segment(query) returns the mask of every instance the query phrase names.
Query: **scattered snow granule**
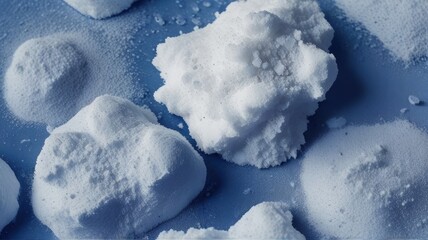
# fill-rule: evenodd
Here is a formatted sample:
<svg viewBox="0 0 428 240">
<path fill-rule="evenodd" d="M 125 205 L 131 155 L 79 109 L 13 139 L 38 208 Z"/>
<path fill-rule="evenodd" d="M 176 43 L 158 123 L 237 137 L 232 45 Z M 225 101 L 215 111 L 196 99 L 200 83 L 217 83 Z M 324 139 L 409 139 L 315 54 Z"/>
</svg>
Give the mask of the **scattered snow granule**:
<svg viewBox="0 0 428 240">
<path fill-rule="evenodd" d="M 336 0 L 336 4 L 343 10 L 350 19 L 362 23 L 368 31 L 377 37 L 392 54 L 395 57 L 403 60 L 408 61 L 414 58 L 422 57 L 428 55 L 428 18 L 425 17 L 428 10 L 428 1 L 424 0 L 410 0 L 412 1 L 401 0 Z"/>
<path fill-rule="evenodd" d="M 72 7 L 84 15 L 89 16 L 95 19 L 101 19 L 116 15 L 122 12 L 127 9 L 131 6 L 133 2 L 138 0 L 63 0 L 67 3 Z"/>
<path fill-rule="evenodd" d="M 264 202 L 252 207 L 247 213 L 246 212 L 236 224 L 230 227 L 228 231 L 221 230 L 217 230 L 213 228 L 201 229 L 189 228 L 187 232 L 171 230 L 162 232 L 159 234 L 158 239 L 184 239 L 255 239 L 276 239 L 299 240 L 305 239 L 305 237 L 299 232 L 293 228 L 292 223 L 293 217 L 286 204 L 278 202 Z"/>
<path fill-rule="evenodd" d="M 393 122 L 371 126 L 352 126 L 330 132 L 310 148 L 305 155 L 302 168 L 301 179 L 308 216 L 311 223 L 320 234 L 328 238 L 343 239 L 419 239 L 428 237 L 428 228 L 416 228 L 417 223 L 426 217 L 426 210 L 428 206 L 428 178 L 425 174 L 428 170 L 428 134 L 403 119 Z"/>
<path fill-rule="evenodd" d="M 243 192 L 244 195 L 248 195 L 248 194 L 252 193 L 252 189 L 250 188 L 246 188 Z"/>
<path fill-rule="evenodd" d="M 165 25 L 166 23 L 163 18 L 162 15 L 161 15 L 157 13 L 156 13 L 154 14 L 153 14 L 155 22 L 159 24 L 161 26 Z"/>
<path fill-rule="evenodd" d="M 202 5 L 205 7 L 209 8 L 210 6 L 211 8 L 211 2 L 207 1 L 203 1 Z"/>
<path fill-rule="evenodd" d="M 421 102 L 419 98 L 413 95 L 410 95 L 408 98 L 409 103 L 413 105 L 419 105 Z"/>
<path fill-rule="evenodd" d="M 295 158 L 298 151 L 305 142 L 303 133 L 307 130 L 307 117 L 313 114 L 336 78 L 337 68 L 334 56 L 328 52 L 333 34 L 333 30 L 326 20 L 317 3 L 312 0 L 263 0 L 233 1 L 222 14 L 211 24 L 206 27 L 187 34 L 168 39 L 157 47 L 157 55 L 152 63 L 160 70 L 165 85 L 155 92 L 155 100 L 165 104 L 171 113 L 183 117 L 189 127 L 190 134 L 205 153 L 220 153 L 224 159 L 240 165 L 251 165 L 261 168 L 265 168 L 278 165 L 290 158 Z"/>
<path fill-rule="evenodd" d="M 19 142 L 22 144 L 32 141 L 29 139 L 23 139 Z"/>
<path fill-rule="evenodd" d="M 15 218 L 19 208 L 18 197 L 20 188 L 20 184 L 17 179 L 14 173 L 7 163 L 0 159 L 0 231 Z"/>
<path fill-rule="evenodd" d="M 406 108 L 402 108 L 401 110 L 400 108 L 400 113 L 404 114 L 404 113 L 408 112 L 408 109 Z"/>
<path fill-rule="evenodd" d="M 203 189 L 206 176 L 206 169 L 202 158 L 192 147 L 182 135 L 158 124 L 155 115 L 146 107 L 139 107 L 124 99 L 108 96 L 102 96 L 95 99 L 93 103 L 79 111 L 70 121 L 54 130 L 47 139 L 37 160 L 33 185 L 32 203 L 35 215 L 61 239 L 73 239 L 77 238 L 100 239 L 128 238 L 131 236 L 143 234 L 160 223 L 177 215 Z"/>
<path fill-rule="evenodd" d="M 183 123 L 179 123 L 177 126 L 179 127 L 177 128 L 183 129 L 184 128 L 184 124 Z"/>
<path fill-rule="evenodd" d="M 331 129 L 335 129 L 344 127 L 346 125 L 347 121 L 346 119 L 342 117 L 337 117 L 339 118 L 333 118 L 329 119 L 326 123 L 329 128 Z"/>
<path fill-rule="evenodd" d="M 175 21 L 177 25 L 182 26 L 186 24 L 186 21 L 184 17 L 180 15 L 178 15 L 175 20 Z"/>
</svg>

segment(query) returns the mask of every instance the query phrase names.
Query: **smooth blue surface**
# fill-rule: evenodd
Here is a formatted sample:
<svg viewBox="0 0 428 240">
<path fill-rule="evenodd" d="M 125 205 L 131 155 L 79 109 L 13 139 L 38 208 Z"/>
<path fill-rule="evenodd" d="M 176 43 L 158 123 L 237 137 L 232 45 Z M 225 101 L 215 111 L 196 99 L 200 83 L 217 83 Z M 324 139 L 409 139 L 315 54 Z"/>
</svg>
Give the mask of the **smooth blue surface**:
<svg viewBox="0 0 428 240">
<path fill-rule="evenodd" d="M 370 124 L 402 118 L 408 119 L 421 127 L 428 127 L 428 110 L 426 104 L 419 106 L 411 106 L 406 99 L 411 93 L 428 102 L 428 70 L 426 62 L 421 61 L 408 67 L 399 62 L 394 62 L 378 41 L 364 32 L 355 30 L 355 25 L 346 21 L 330 0 L 320 0 L 320 4 L 330 22 L 336 31 L 331 51 L 335 54 L 339 67 L 339 77 L 314 117 L 310 118 L 309 130 L 306 134 L 307 142 L 298 158 L 273 169 L 261 170 L 250 167 L 241 167 L 225 162 L 217 155 L 203 155 L 209 172 L 206 188 L 194 202 L 177 217 L 160 225 L 148 234 L 149 239 L 155 238 L 160 231 L 168 229 L 184 230 L 190 227 L 213 227 L 225 230 L 253 205 L 265 200 L 281 200 L 289 203 L 295 216 L 294 226 L 309 239 L 320 238 L 319 234 L 311 229 L 305 216 L 299 182 L 300 167 L 305 149 L 309 148 L 328 130 L 324 125 L 325 121 L 331 117 L 344 116 L 350 124 Z M 202 1 L 186 0 L 158 0 L 148 1 L 142 0 L 121 15 L 104 21 L 95 21 L 81 15 L 59 0 L 0 0 L 0 8 L 3 12 L 0 16 L 0 75 L 3 75 L 14 49 L 26 39 L 62 31 L 76 23 L 85 24 L 89 27 L 108 24 L 133 18 L 148 22 L 138 26 L 138 30 L 133 36 L 136 43 L 131 47 L 129 59 L 140 91 L 147 91 L 146 97 L 132 99 L 139 104 L 147 104 L 157 114 L 162 116 L 160 122 L 170 128 L 180 131 L 195 145 L 189 136 L 186 127 L 182 130 L 176 126 L 183 121 L 178 117 L 170 115 L 165 107 L 155 102 L 151 95 L 163 84 L 158 72 L 150 63 L 155 54 L 153 49 L 168 36 L 177 36 L 179 31 L 188 32 L 195 26 L 189 19 L 195 14 L 205 25 L 214 19 L 214 11 L 223 11 L 229 0 L 209 0 L 211 7 L 204 7 Z M 32 177 L 37 156 L 48 134 L 44 125 L 28 124 L 13 120 L 1 98 L 0 103 L 0 157 L 10 164 L 21 183 L 20 208 L 17 219 L 3 230 L 0 238 L 13 239 L 55 239 L 54 235 L 33 216 L 30 202 Z M 159 13 L 169 22 L 164 26 L 159 26 L 152 18 L 152 13 Z M 187 24 L 180 26 L 170 19 L 180 14 L 186 18 Z M 197 2 L 201 12 L 194 13 L 190 5 Z M 409 108 L 409 112 L 401 115 L 400 108 Z M 243 193 L 246 189 L 251 189 L 247 195 Z M 31 141 L 21 143 L 24 138 Z"/>
</svg>

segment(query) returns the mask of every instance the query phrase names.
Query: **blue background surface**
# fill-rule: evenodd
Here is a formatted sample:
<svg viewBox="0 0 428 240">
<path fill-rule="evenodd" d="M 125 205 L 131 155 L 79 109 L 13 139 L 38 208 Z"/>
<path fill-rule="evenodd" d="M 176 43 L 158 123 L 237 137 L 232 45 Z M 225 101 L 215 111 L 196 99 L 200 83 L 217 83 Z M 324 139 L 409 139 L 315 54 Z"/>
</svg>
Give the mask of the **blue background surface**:
<svg viewBox="0 0 428 240">
<path fill-rule="evenodd" d="M 305 151 L 329 130 L 324 123 L 328 118 L 342 116 L 348 120 L 348 124 L 370 124 L 402 118 L 407 119 L 424 128 L 428 127 L 428 113 L 426 103 L 419 106 L 411 106 L 407 99 L 411 93 L 428 102 L 428 69 L 426 61 L 420 60 L 408 66 L 400 62 L 395 62 L 377 39 L 372 37 L 363 30 L 359 30 L 358 25 L 348 22 L 330 0 L 320 0 L 320 4 L 328 20 L 336 30 L 331 51 L 336 56 L 339 68 L 339 75 L 325 102 L 321 103 L 316 115 L 310 118 L 309 131 L 305 134 L 307 142 L 297 160 L 292 160 L 278 167 L 265 170 L 260 170 L 250 167 L 240 167 L 224 161 L 217 155 L 203 155 L 208 171 L 208 177 L 205 189 L 184 211 L 175 218 L 163 223 L 143 237 L 155 238 L 160 231 L 169 229 L 184 230 L 190 227 L 214 227 L 220 229 L 227 229 L 233 224 L 252 206 L 263 201 L 284 201 L 290 204 L 295 218 L 294 226 L 309 239 L 319 238 L 320 234 L 310 228 L 304 210 L 304 204 L 299 182 L 300 165 Z M 92 26 L 106 25 L 132 18 L 142 19 L 138 29 L 133 36 L 137 41 L 131 48 L 129 60 L 135 73 L 136 84 L 141 91 L 146 91 L 146 97 L 133 99 L 139 105 L 147 104 L 157 115 L 162 115 L 160 123 L 185 135 L 195 147 L 195 142 L 189 137 L 186 125 L 184 129 L 178 129 L 177 124 L 182 122 L 181 118 L 169 114 L 165 107 L 155 102 L 151 95 L 163 84 L 158 72 L 151 64 L 155 47 L 167 37 L 179 35 L 179 31 L 190 32 L 195 25 L 189 20 L 194 15 L 201 18 L 203 26 L 214 20 L 214 12 L 224 10 L 229 0 L 209 0 L 211 7 L 204 7 L 202 1 L 188 0 L 156 0 L 150 1 L 140 0 L 129 10 L 118 16 L 102 21 L 95 21 L 81 15 L 60 0 L 0 0 L 0 75 L 3 76 L 14 49 L 27 39 L 66 30 L 70 26 L 77 23 Z M 46 125 L 22 123 L 12 118 L 1 97 L 0 102 L 0 155 L 14 170 L 21 184 L 20 207 L 16 220 L 5 228 L 0 235 L 1 239 L 56 239 L 51 231 L 40 223 L 32 212 L 30 201 L 31 197 L 31 184 L 36 159 L 47 136 Z M 168 23 L 162 27 L 152 19 L 152 13 L 160 13 Z M 170 18 L 181 14 L 188 22 L 180 27 Z M 192 12 L 192 6 L 195 2 L 201 10 L 197 13 Z M 409 112 L 401 115 L 400 108 L 409 108 Z M 24 138 L 31 141 L 21 142 Z"/>
</svg>

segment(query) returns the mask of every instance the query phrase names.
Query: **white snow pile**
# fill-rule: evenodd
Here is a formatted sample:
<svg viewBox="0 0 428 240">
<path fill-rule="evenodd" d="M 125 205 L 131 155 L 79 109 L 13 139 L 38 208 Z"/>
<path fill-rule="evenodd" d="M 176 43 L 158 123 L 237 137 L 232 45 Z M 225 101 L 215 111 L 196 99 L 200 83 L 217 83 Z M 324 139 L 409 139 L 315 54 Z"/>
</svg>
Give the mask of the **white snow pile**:
<svg viewBox="0 0 428 240">
<path fill-rule="evenodd" d="M 0 159 L 0 233 L 2 229 L 14 219 L 19 209 L 18 198 L 20 188 L 20 184 L 17 179 L 14 173 L 7 163 Z"/>
<path fill-rule="evenodd" d="M 104 53 L 91 38 L 81 33 L 77 34 L 70 33 L 68 34 L 59 34 L 41 38 L 31 39 L 23 43 L 15 52 L 11 63 L 5 75 L 4 86 L 4 96 L 10 111 L 20 119 L 25 121 L 45 123 L 52 126 L 57 126 L 66 122 L 83 107 L 92 102 L 95 97 L 105 94 L 112 94 L 127 97 L 132 96 L 130 82 L 126 78 L 119 59 Z M 113 59 L 118 60 L 112 64 Z"/>
<path fill-rule="evenodd" d="M 362 23 L 368 31 L 378 38 L 391 53 L 395 57 L 407 61 L 415 58 L 427 56 L 428 52 L 428 21 L 426 14 L 428 11 L 428 1 L 424 0 L 413 0 L 409 1 L 399 0 L 336 0 L 336 4 L 343 10 L 348 17 L 354 21 Z"/>
<path fill-rule="evenodd" d="M 292 223 L 292 219 L 293 217 L 285 203 L 277 202 L 264 202 L 252 207 L 247 213 L 245 213 L 242 217 L 235 225 L 231 226 L 228 231 L 218 230 L 213 228 L 201 229 L 190 228 L 187 232 L 170 230 L 162 232 L 158 237 L 158 239 L 237 239 L 276 239 L 299 240 L 304 240 L 305 238 L 302 234 L 293 228 Z"/>
<path fill-rule="evenodd" d="M 240 165 L 251 165 L 262 168 L 278 165 L 290 158 L 295 158 L 298 150 L 305 141 L 303 134 L 307 128 L 307 116 L 313 114 L 336 78 L 337 68 L 334 55 L 327 53 L 334 32 L 314 0 L 262 0 L 234 1 L 213 23 L 202 29 L 173 38 L 168 38 L 165 43 L 158 45 L 157 55 L 152 62 L 160 71 L 165 83 L 155 94 L 155 100 L 165 104 L 170 112 L 183 117 L 189 127 L 190 133 L 201 149 L 207 153 L 220 153 L 224 159 Z"/>
<path fill-rule="evenodd" d="M 113 16 L 118 14 L 129 8 L 134 2 L 138 0 L 63 0 L 68 4 L 83 15 L 89 16 L 95 19 L 101 19 Z"/>
<path fill-rule="evenodd" d="M 309 218 L 315 228 L 321 233 L 329 237 L 341 239 L 422 239 L 428 237 L 428 179 L 426 175 L 428 168 L 428 134 L 407 121 L 401 120 L 372 126 L 350 126 L 343 129 L 330 132 L 308 151 L 303 162 L 301 180 L 305 196 Z"/>
<path fill-rule="evenodd" d="M 160 223 L 177 215 L 205 187 L 206 169 L 202 158 L 179 133 L 159 125 L 155 116 L 149 109 L 139 107 L 124 99 L 108 96 L 101 96 L 74 116 L 69 122 L 55 129 L 47 140 L 37 160 L 33 185 L 32 203 L 35 215 L 54 232 L 57 237 L 63 239 L 85 238 L 96 239 L 126 238 L 141 234 L 151 229 Z"/>
</svg>

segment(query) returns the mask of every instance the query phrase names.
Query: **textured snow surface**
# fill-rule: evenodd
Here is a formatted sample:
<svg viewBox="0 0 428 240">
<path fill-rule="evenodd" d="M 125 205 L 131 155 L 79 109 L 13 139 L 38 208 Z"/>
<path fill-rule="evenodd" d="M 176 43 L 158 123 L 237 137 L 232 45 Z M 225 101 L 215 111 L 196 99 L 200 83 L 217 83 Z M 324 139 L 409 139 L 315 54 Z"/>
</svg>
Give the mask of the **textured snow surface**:
<svg viewBox="0 0 428 240">
<path fill-rule="evenodd" d="M 313 226 L 321 233 L 329 237 L 344 239 L 420 239 L 428 237 L 428 181 L 426 175 L 428 168 L 428 134 L 407 121 L 401 120 L 372 126 L 352 126 L 330 132 L 310 148 L 303 161 L 303 171 L 301 175 L 301 182 L 305 194 L 308 213 Z"/>
<path fill-rule="evenodd" d="M 133 2 L 138 0 L 63 0 L 67 3 L 72 7 L 81 13 L 81 14 L 89 16 L 95 19 L 101 19 L 116 15 L 127 9 L 131 6 Z"/>
<path fill-rule="evenodd" d="M 333 35 L 333 30 L 325 19 L 316 2 L 312 0 L 269 0 L 265 1 L 250 0 L 233 2 L 227 8 L 213 23 L 202 29 L 173 38 L 168 38 L 165 43 L 158 45 L 157 55 L 152 62 L 160 71 L 165 83 L 155 94 L 155 100 L 165 104 L 170 112 L 183 117 L 189 127 L 190 133 L 201 149 L 207 153 L 219 153 L 227 160 L 240 165 L 251 165 L 262 168 L 278 165 L 290 158 L 295 158 L 299 149 L 305 141 L 303 134 L 307 128 L 307 116 L 313 114 L 336 78 L 337 68 L 334 56 L 327 52 Z"/>
<path fill-rule="evenodd" d="M 364 25 L 367 30 L 377 37 L 392 54 L 397 58 L 408 61 L 414 58 L 427 56 L 428 52 L 428 21 L 426 14 L 428 11 L 428 1 L 424 0 L 336 0 L 336 4 L 342 9 L 349 18 Z"/>
<path fill-rule="evenodd" d="M 236 224 L 230 227 L 228 231 L 218 230 L 213 228 L 203 229 L 198 229 L 190 228 L 187 232 L 170 230 L 162 232 L 158 237 L 158 239 L 276 239 L 299 240 L 305 239 L 305 237 L 299 232 L 292 227 L 292 216 L 286 204 L 279 202 L 264 202 L 252 207 L 247 213 L 246 212 Z"/>
<path fill-rule="evenodd" d="M 35 215 L 61 239 L 80 238 L 125 238 L 144 233 L 164 221 L 173 217 L 189 204 L 192 199 L 201 191 L 205 183 L 206 169 L 202 158 L 180 134 L 158 124 L 155 115 L 148 109 L 139 107 L 124 99 L 108 96 L 101 96 L 74 116 L 69 122 L 55 129 L 47 140 L 37 160 L 33 188 L 32 202 Z"/>
<path fill-rule="evenodd" d="M 14 219 L 18 211 L 19 207 L 18 201 L 18 197 L 20 189 L 20 184 L 17 179 L 14 173 L 7 163 L 0 159 L 0 233 L 2 229 Z"/>
<path fill-rule="evenodd" d="M 124 67 L 118 58 L 111 56 L 113 51 L 105 55 L 96 42 L 83 33 L 69 33 L 53 35 L 41 38 L 30 39 L 22 44 L 15 52 L 11 63 L 5 75 L 4 88 L 5 99 L 11 112 L 19 118 L 26 121 L 45 123 L 53 126 L 57 126 L 66 122 L 83 107 L 90 103 L 98 96 L 105 94 L 112 94 L 131 98 L 132 92 L 131 83 L 123 73 Z"/>
</svg>

